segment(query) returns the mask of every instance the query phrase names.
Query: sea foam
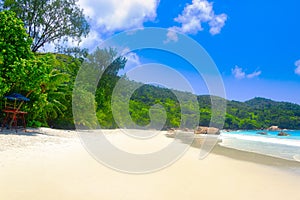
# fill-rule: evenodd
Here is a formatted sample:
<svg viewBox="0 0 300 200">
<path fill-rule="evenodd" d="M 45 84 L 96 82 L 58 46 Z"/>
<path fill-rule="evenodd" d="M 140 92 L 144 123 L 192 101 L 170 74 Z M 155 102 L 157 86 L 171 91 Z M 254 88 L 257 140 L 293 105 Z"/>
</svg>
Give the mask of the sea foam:
<svg viewBox="0 0 300 200">
<path fill-rule="evenodd" d="M 235 134 L 230 134 L 222 133 L 221 136 L 222 139 L 225 139 L 226 137 L 239 139 L 244 140 L 246 140 L 260 142 L 266 143 L 279 144 L 285 145 L 294 146 L 300 147 L 300 140 L 290 139 L 282 139 L 269 137 L 257 136 L 247 135 L 239 134 L 241 135 Z"/>
</svg>

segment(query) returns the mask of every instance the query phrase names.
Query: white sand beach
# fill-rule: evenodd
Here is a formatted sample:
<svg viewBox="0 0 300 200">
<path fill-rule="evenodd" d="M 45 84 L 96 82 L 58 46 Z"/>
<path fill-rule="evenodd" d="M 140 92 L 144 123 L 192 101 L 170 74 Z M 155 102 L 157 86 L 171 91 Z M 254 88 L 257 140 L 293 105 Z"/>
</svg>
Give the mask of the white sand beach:
<svg viewBox="0 0 300 200">
<path fill-rule="evenodd" d="M 118 172 L 100 164 L 85 150 L 75 132 L 54 130 L 44 128 L 33 130 L 28 133 L 0 133 L 0 200 L 51 200 L 55 199 L 66 200 L 97 200 L 101 199 L 110 200 L 163 200 L 170 199 L 174 200 L 191 199 L 206 199 L 257 200 L 280 200 L 284 199 L 293 200 L 300 200 L 299 188 L 300 184 L 300 175 L 268 163 L 268 156 L 257 156 L 259 162 L 255 162 L 255 154 L 250 154 L 218 147 L 202 161 L 198 159 L 199 149 L 191 147 L 182 158 L 172 165 L 154 173 L 135 175 Z M 108 135 L 113 135 L 112 139 L 123 148 L 127 146 L 134 150 L 134 143 L 125 142 L 119 130 L 109 131 Z M 165 137 L 164 131 L 158 137 L 159 145 L 170 143 L 171 138 Z"/>
</svg>

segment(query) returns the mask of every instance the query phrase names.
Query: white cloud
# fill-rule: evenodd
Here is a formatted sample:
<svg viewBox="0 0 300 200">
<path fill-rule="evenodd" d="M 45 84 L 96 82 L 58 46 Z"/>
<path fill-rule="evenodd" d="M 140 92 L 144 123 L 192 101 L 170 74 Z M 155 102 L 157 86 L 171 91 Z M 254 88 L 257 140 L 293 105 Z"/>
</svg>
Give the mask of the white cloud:
<svg viewBox="0 0 300 200">
<path fill-rule="evenodd" d="M 225 14 L 221 14 L 216 16 L 209 22 L 210 28 L 210 33 L 213 35 L 219 34 L 221 31 L 221 30 L 224 26 L 227 19 L 227 15 Z"/>
<path fill-rule="evenodd" d="M 295 66 L 298 68 L 295 69 L 295 73 L 299 75 L 300 75 L 300 60 L 299 60 L 295 62 Z"/>
<path fill-rule="evenodd" d="M 100 35 L 97 31 L 92 29 L 87 37 L 82 39 L 82 40 L 80 44 L 81 47 L 91 49 L 91 50 L 98 46 L 103 40 Z"/>
<path fill-rule="evenodd" d="M 256 77 L 257 77 L 263 72 L 259 71 L 256 71 L 252 73 L 247 75 L 247 78 L 251 78 L 249 79 Z"/>
<path fill-rule="evenodd" d="M 129 48 L 125 48 L 121 50 L 121 55 L 122 55 L 127 59 L 126 66 L 126 67 L 130 66 L 128 67 L 135 67 L 142 64 L 139 57 L 136 53 L 132 52 L 131 52 Z"/>
<path fill-rule="evenodd" d="M 89 49 L 93 49 L 96 46 L 107 37 L 114 33 L 118 31 L 124 31 L 139 28 L 143 28 L 144 22 L 156 20 L 155 19 L 157 15 L 156 12 L 159 2 L 159 0 L 128 0 L 124 1 L 116 0 L 79 0 L 78 5 L 82 8 L 84 13 L 87 17 L 91 27 L 91 30 L 87 38 L 84 38 L 81 43 L 81 46 Z"/>
<path fill-rule="evenodd" d="M 126 72 L 139 66 L 142 65 L 142 61 L 141 63 L 140 58 L 136 53 L 132 52 L 131 53 L 129 48 L 125 48 L 122 52 L 121 55 L 123 55 L 127 60 L 125 67 L 122 71 L 121 69 L 118 74 L 121 75 L 127 74 L 126 73 Z"/>
<path fill-rule="evenodd" d="M 178 40 L 178 36 L 175 30 L 172 30 L 175 28 L 170 28 L 168 29 L 167 38 L 164 42 L 164 43 L 168 43 L 172 41 L 175 42 L 179 41 Z"/>
<path fill-rule="evenodd" d="M 84 13 L 90 18 L 96 28 L 100 28 L 104 32 L 112 33 L 116 31 L 120 31 L 127 30 L 133 28 L 138 28 L 143 27 L 143 22 L 155 20 L 156 16 L 156 10 L 158 6 L 159 2 L 158 0 L 128 0 L 124 1 L 116 0 L 79 0 L 80 7 L 84 9 Z"/>
<path fill-rule="evenodd" d="M 128 53 L 125 56 L 127 60 L 126 65 L 126 66 L 131 67 L 136 67 L 142 64 L 139 57 L 136 53 L 132 52 Z"/>
<path fill-rule="evenodd" d="M 213 9 L 213 3 L 209 2 L 206 0 L 193 0 L 191 4 L 187 5 L 184 9 L 181 15 L 174 19 L 177 22 L 181 24 L 181 26 L 177 27 L 177 31 L 178 30 L 183 33 L 192 34 L 197 34 L 198 32 L 203 30 L 203 23 L 208 23 L 208 24 L 210 28 L 210 32 L 212 35 L 219 34 L 224 26 L 227 19 L 227 15 L 225 14 L 216 15 Z"/>
<path fill-rule="evenodd" d="M 130 52 L 132 51 L 128 48 L 124 48 L 119 50 L 120 51 L 120 55 L 124 56 L 127 60 L 126 64 L 126 68 L 129 67 L 129 68 L 138 66 L 142 64 L 139 57 L 135 52 Z"/>
<path fill-rule="evenodd" d="M 238 67 L 239 66 L 235 66 L 235 67 L 236 68 L 232 69 L 232 74 L 233 74 L 235 78 L 240 79 L 242 79 L 246 77 L 246 75 L 244 71 L 243 73 L 243 69 Z"/>
<path fill-rule="evenodd" d="M 233 75 L 234 75 L 235 78 L 240 79 L 248 78 L 249 79 L 257 77 L 260 75 L 261 75 L 262 72 L 260 71 L 254 71 L 253 73 L 247 74 L 246 73 L 243 69 L 237 66 L 235 66 L 235 68 L 231 70 Z"/>
</svg>

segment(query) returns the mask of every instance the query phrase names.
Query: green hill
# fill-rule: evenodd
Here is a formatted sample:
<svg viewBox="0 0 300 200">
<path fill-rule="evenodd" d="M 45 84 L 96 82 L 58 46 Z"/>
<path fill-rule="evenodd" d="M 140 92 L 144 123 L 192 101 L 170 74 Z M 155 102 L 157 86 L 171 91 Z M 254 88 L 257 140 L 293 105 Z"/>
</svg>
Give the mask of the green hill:
<svg viewBox="0 0 300 200">
<path fill-rule="evenodd" d="M 208 126 L 210 122 L 211 112 L 211 98 L 218 101 L 223 102 L 225 101 L 226 107 L 226 117 L 224 127 L 226 129 L 256 129 L 267 128 L 273 125 L 277 125 L 281 128 L 292 129 L 300 129 L 300 105 L 284 102 L 277 102 L 269 99 L 261 98 L 255 98 L 245 102 L 231 101 L 226 100 L 219 97 L 210 97 L 209 95 L 201 95 L 197 97 L 199 105 L 200 118 L 199 125 Z M 134 113 L 134 118 L 138 124 L 140 121 L 149 122 L 149 118 L 142 120 L 143 116 L 148 117 L 144 114 L 138 115 L 141 110 L 149 109 L 149 107 L 155 103 L 160 103 L 165 107 L 168 112 L 168 119 L 165 128 L 176 127 L 180 125 L 180 106 L 178 101 L 173 93 L 174 91 L 149 85 L 145 85 L 137 90 L 132 97 L 130 103 L 132 107 L 131 113 Z M 188 96 L 192 94 L 176 91 L 175 93 L 185 96 Z M 188 105 L 180 105 L 184 106 Z"/>
</svg>

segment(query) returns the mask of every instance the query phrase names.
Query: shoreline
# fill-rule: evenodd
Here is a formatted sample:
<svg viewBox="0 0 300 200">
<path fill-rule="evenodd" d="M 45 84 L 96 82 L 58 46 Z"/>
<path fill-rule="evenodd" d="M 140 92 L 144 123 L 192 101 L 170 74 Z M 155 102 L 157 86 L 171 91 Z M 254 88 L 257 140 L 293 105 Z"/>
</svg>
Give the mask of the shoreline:
<svg viewBox="0 0 300 200">
<path fill-rule="evenodd" d="M 218 145 L 216 145 L 214 149 L 213 149 L 211 153 L 218 155 L 224 156 L 232 159 L 236 159 L 236 160 L 249 162 L 266 166 L 268 166 L 281 170 L 288 171 L 292 173 L 297 173 L 295 174 L 300 175 L 300 162 L 285 159 L 257 153 L 255 152 L 250 152 L 222 146 Z"/>
<path fill-rule="evenodd" d="M 216 145 L 213 148 L 210 153 L 241 161 L 249 162 L 266 166 L 272 167 L 276 169 L 287 171 L 292 173 L 296 173 L 296 175 L 300 175 L 300 162 L 299 162 L 295 160 L 290 160 L 278 157 L 247 151 L 228 147 L 222 146 L 220 145 L 221 141 L 218 141 Z M 192 149 L 193 148 L 199 149 L 202 145 L 203 139 L 200 137 L 199 139 L 195 138 L 194 142 L 191 145 Z"/>
</svg>

